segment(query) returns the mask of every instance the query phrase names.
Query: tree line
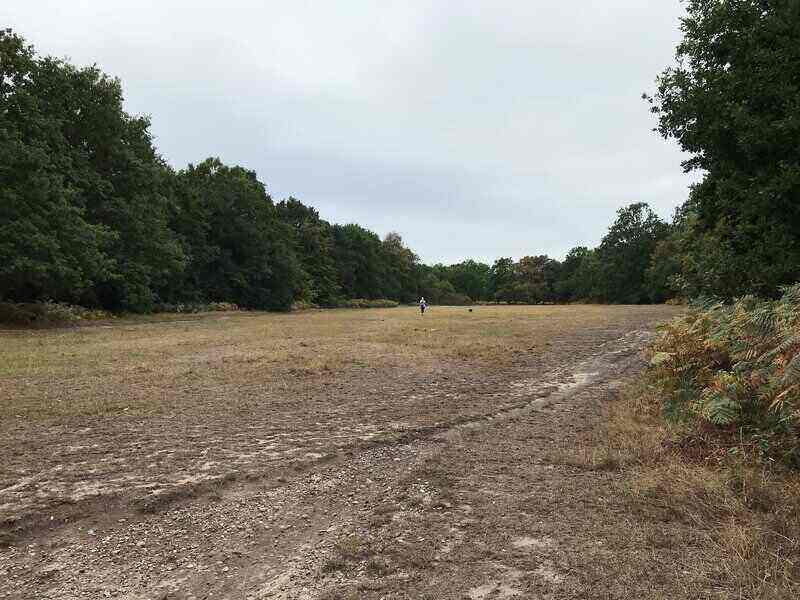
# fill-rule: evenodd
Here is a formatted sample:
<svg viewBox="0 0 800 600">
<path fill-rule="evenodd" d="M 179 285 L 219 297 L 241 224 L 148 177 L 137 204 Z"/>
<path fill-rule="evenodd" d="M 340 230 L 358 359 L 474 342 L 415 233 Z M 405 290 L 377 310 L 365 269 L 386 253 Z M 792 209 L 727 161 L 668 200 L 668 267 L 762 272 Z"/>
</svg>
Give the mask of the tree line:
<svg viewBox="0 0 800 600">
<path fill-rule="evenodd" d="M 655 95 L 648 97 L 662 136 L 674 138 L 690 156 L 683 168 L 705 174 L 669 223 L 662 220 L 645 204 L 635 203 L 621 209 L 597 248 L 575 247 L 561 260 L 542 255 L 498 259 L 491 265 L 471 260 L 452 265 L 424 265 L 396 232 L 382 237 L 356 224 L 331 224 L 295 197 L 275 202 L 253 171 L 212 158 L 177 171 L 168 165 L 154 147 L 148 118 L 125 113 L 121 82 L 92 67 L 79 68 L 56 58 L 40 56 L 12 30 L 0 31 L 0 301 L 35 302 L 47 299 L 118 311 L 149 311 L 174 302 L 232 302 L 248 308 L 284 310 L 297 301 L 331 307 L 353 298 L 412 301 L 424 295 L 432 303 L 463 304 L 471 301 L 644 303 L 700 295 L 730 298 L 750 293 L 776 297 L 782 287 L 800 279 L 800 10 L 789 0 L 689 0 L 676 65 L 661 73 Z"/>
<path fill-rule="evenodd" d="M 613 274 L 643 269 L 647 261 L 645 254 L 665 226 L 642 204 L 626 209 L 598 250 L 575 249 L 563 263 L 545 256 L 500 259 L 490 266 L 469 260 L 453 266 L 425 266 L 396 232 L 382 238 L 357 224 L 330 224 L 313 208 L 292 197 L 276 203 L 253 171 L 210 158 L 181 170 L 171 169 L 154 148 L 147 118 L 128 115 L 123 109 L 122 84 L 94 67 L 78 68 L 60 59 L 38 56 L 19 35 L 7 30 L 0 33 L 0 253 L 0 299 L 21 302 L 52 300 L 115 310 L 148 311 L 167 303 L 228 301 L 248 308 L 285 309 L 298 301 L 332 307 L 351 298 L 390 299 L 405 303 L 424 296 L 431 302 L 463 304 L 472 301 L 544 302 L 589 298 L 606 301 L 659 301 L 641 289 L 642 273 L 633 274 L 624 293 L 616 285 L 600 286 Z M 586 284 L 586 272 L 592 270 L 593 287 Z M 631 237 L 622 249 L 620 234 Z M 637 259 L 627 264 L 625 253 Z"/>
</svg>

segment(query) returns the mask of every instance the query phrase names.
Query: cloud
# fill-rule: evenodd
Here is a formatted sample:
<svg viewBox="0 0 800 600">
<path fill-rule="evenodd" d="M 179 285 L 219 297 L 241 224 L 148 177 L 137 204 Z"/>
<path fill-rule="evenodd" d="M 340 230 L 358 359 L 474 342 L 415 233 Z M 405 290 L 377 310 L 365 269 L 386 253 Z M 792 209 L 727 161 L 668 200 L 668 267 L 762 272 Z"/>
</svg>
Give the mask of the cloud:
<svg viewBox="0 0 800 600">
<path fill-rule="evenodd" d="M 0 19 L 28 38 L 41 53 L 69 57 L 77 64 L 95 64 L 124 81 L 128 111 L 151 115 L 158 148 L 178 168 L 211 155 L 255 169 L 277 199 L 294 194 L 334 221 L 358 222 L 381 233 L 396 229 L 426 261 L 442 261 L 542 253 L 562 256 L 574 245 L 596 244 L 621 205 L 646 200 L 665 218 L 685 199 L 690 177 L 681 173 L 679 150 L 652 132 L 653 120 L 640 96 L 672 58 L 682 9 L 679 0 L 617 0 L 412 2 L 185 2 L 75 2 L 6 0 L 0 8 Z"/>
</svg>

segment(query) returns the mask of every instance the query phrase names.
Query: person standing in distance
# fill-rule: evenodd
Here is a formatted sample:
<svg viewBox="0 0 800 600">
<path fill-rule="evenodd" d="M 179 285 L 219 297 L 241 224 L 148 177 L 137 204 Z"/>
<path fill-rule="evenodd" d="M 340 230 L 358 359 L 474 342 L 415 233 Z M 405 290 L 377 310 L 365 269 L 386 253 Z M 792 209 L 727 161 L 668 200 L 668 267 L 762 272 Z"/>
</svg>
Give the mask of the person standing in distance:
<svg viewBox="0 0 800 600">
<path fill-rule="evenodd" d="M 424 297 L 421 297 L 419 304 L 421 315 L 424 315 L 424 313 L 427 307 L 427 303 Z"/>
</svg>

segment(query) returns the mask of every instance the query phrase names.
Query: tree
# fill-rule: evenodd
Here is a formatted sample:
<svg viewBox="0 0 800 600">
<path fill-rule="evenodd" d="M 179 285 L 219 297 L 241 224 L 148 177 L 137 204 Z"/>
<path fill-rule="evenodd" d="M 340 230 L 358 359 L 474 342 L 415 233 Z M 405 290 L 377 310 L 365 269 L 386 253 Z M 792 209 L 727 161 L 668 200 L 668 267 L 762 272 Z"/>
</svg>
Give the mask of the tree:
<svg viewBox="0 0 800 600">
<path fill-rule="evenodd" d="M 334 258 L 338 272 L 339 284 L 346 298 L 360 298 L 375 299 L 385 297 L 383 286 L 386 265 L 382 259 L 383 247 L 380 238 L 374 233 L 355 224 L 333 225 L 332 230 L 334 244 L 333 248 Z"/>
<path fill-rule="evenodd" d="M 677 65 L 665 70 L 658 79 L 657 93 L 649 99 L 659 120 L 658 131 L 666 138 L 674 138 L 691 157 L 683 164 L 686 171 L 700 170 L 705 173 L 702 181 L 692 189 L 686 209 L 693 214 L 686 222 L 681 278 L 688 291 L 731 297 L 751 292 L 775 296 L 780 286 L 800 279 L 800 125 L 800 3 L 790 0 L 689 0 L 682 24 L 683 38 L 677 49 Z"/>
<path fill-rule="evenodd" d="M 681 269 L 679 243 L 674 236 L 670 236 L 656 243 L 650 259 L 650 264 L 645 274 L 645 287 L 652 302 L 661 303 L 682 293 L 679 277 Z"/>
<path fill-rule="evenodd" d="M 490 282 L 491 266 L 470 259 L 447 267 L 446 276 L 456 292 L 467 296 L 473 300 L 490 300 Z"/>
<path fill-rule="evenodd" d="M 554 287 L 554 293 L 559 301 L 566 302 L 581 299 L 587 299 L 591 297 L 591 286 L 587 284 L 582 267 L 583 263 L 587 258 L 591 251 L 586 247 L 580 246 L 571 249 L 560 266 L 560 270 L 558 279 Z"/>
<path fill-rule="evenodd" d="M 515 281 L 514 270 L 514 261 L 510 258 L 499 258 L 494 262 L 490 272 L 490 292 L 493 299 L 497 301 L 501 301 L 510 302 L 514 300 L 514 285 Z"/>
<path fill-rule="evenodd" d="M 85 302 L 100 304 L 110 309 L 149 310 L 158 298 L 158 289 L 166 285 L 185 265 L 180 245 L 168 225 L 167 179 L 171 174 L 153 147 L 147 118 L 130 116 L 123 109 L 122 87 L 119 80 L 109 78 L 95 67 L 79 69 L 60 60 L 45 57 L 39 60 L 36 75 L 30 84 L 44 111 L 60 123 L 60 131 L 71 159 L 70 169 L 60 171 L 67 185 L 76 191 L 75 200 L 90 223 L 102 226 L 113 232 L 101 250 L 113 261 L 104 278 L 96 281 Z"/>
<path fill-rule="evenodd" d="M 46 297 L 102 305 L 111 309 L 148 310 L 157 298 L 159 287 L 167 284 L 184 265 L 181 248 L 167 224 L 168 200 L 164 194 L 168 170 L 153 148 L 147 118 L 129 116 L 124 110 L 121 84 L 93 67 L 79 69 L 53 57 L 40 58 L 17 36 L 7 30 L 1 33 L 2 71 L 0 98 L 3 118 L 0 135 L 4 203 L 0 247 L 9 257 L 3 268 L 5 295 L 35 299 Z"/>
<path fill-rule="evenodd" d="M 617 218 L 602 241 L 596 252 L 602 273 L 597 292 L 601 299 L 608 302 L 635 304 L 654 300 L 646 286 L 645 278 L 655 246 L 669 234 L 669 227 L 644 203 L 635 203 L 617 211 Z"/>
<path fill-rule="evenodd" d="M 180 173 L 183 214 L 196 215 L 184 221 L 184 239 L 190 246 L 192 284 L 197 286 L 200 296 L 209 300 L 234 302 L 248 308 L 286 310 L 296 298 L 303 279 L 303 271 L 294 251 L 294 243 L 289 227 L 279 219 L 278 212 L 255 173 L 238 166 L 228 167 L 216 158 L 210 158 L 196 166 L 191 165 Z"/>
<path fill-rule="evenodd" d="M 520 259 L 514 266 L 514 281 L 510 296 L 513 301 L 534 304 L 553 301 L 554 297 L 554 286 L 558 268 L 558 262 L 545 255 L 538 256 L 526 256 Z"/>
<path fill-rule="evenodd" d="M 453 286 L 442 274 L 446 267 L 439 265 L 430 266 L 426 265 L 419 265 L 417 268 L 417 283 L 418 295 L 424 297 L 430 304 L 452 304 L 451 300 L 457 293 Z"/>
<path fill-rule="evenodd" d="M 382 242 L 382 257 L 384 264 L 384 270 L 383 293 L 385 297 L 402 302 L 409 302 L 414 300 L 416 295 L 415 272 L 419 259 L 414 253 L 403 244 L 402 236 L 395 232 L 389 232 Z"/>
<path fill-rule="evenodd" d="M 63 176 L 74 169 L 72 151 L 63 135 L 61 122 L 49 111 L 37 88 L 40 67 L 32 48 L 9 30 L 0 30 L 0 181 L 0 299 L 31 301 L 47 299 L 75 301 L 98 280 L 106 276 L 112 264 L 100 249 L 112 239 L 111 231 L 101 225 L 89 223 L 78 192 Z"/>
<path fill-rule="evenodd" d="M 298 293 L 301 300 L 324 305 L 334 305 L 342 294 L 337 279 L 337 270 L 333 255 L 333 237 L 330 224 L 319 217 L 319 213 L 312 207 L 303 204 L 292 196 L 276 205 L 278 216 L 292 231 L 296 254 L 299 258 L 306 276 Z"/>
</svg>

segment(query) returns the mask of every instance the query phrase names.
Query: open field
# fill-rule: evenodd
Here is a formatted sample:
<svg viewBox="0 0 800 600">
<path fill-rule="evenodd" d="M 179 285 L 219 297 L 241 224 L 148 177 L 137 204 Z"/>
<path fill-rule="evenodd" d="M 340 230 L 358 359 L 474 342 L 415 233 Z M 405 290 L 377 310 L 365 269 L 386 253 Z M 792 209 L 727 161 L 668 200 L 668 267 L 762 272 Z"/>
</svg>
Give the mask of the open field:
<svg viewBox="0 0 800 600">
<path fill-rule="evenodd" d="M 131 321 L 66 330 L 2 333 L 0 355 L 0 453 L 1 579 L 13 584 L 0 589 L 1 598 L 382 598 L 627 597 L 654 557 L 673 571 L 692 550 L 667 543 L 651 548 L 644 537 L 616 539 L 611 530 L 631 524 L 608 497 L 609 472 L 580 468 L 558 457 L 598 421 L 603 400 L 641 367 L 639 352 L 654 324 L 679 312 L 671 307 L 503 307 L 435 308 L 422 319 L 415 309 L 317 311 L 298 314 L 229 314 Z M 628 558 L 617 565 L 604 539 Z M 698 582 L 684 579 L 688 595 Z M 668 572 L 658 577 L 667 590 Z"/>
<path fill-rule="evenodd" d="M 495 307 L 435 309 L 422 318 L 415 309 L 317 311 L 300 314 L 230 314 L 174 318 L 42 332 L 4 334 L 0 363 L 0 419 L 4 439 L 10 442 L 0 474 L 0 517 L 7 519 L 40 512 L 51 505 L 122 494 L 152 501 L 188 484 L 213 481 L 319 458 L 352 446 L 469 418 L 518 404 L 521 399 L 509 395 L 501 383 L 513 377 L 520 363 L 530 369 L 591 350 L 592 342 L 605 340 L 665 310 L 661 309 L 583 306 L 579 307 Z"/>
</svg>

